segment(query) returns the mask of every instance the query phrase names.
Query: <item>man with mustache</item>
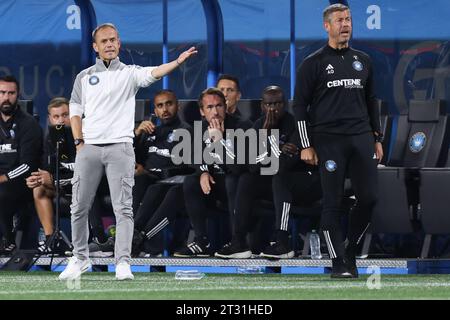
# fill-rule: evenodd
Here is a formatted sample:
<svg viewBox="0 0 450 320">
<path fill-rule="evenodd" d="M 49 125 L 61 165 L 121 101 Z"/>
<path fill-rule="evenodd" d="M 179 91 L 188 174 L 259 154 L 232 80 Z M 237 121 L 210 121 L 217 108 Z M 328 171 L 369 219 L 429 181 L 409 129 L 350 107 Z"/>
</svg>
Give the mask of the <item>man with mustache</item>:
<svg viewBox="0 0 450 320">
<path fill-rule="evenodd" d="M 133 234 L 132 189 L 134 184 L 135 154 L 133 149 L 135 105 L 135 96 L 140 88 L 149 86 L 178 67 L 197 52 L 194 46 L 181 53 L 177 59 L 156 67 L 145 67 L 123 64 L 118 57 L 121 44 L 117 28 L 112 23 L 106 23 L 97 27 L 92 33 L 93 47 L 98 56 L 94 65 L 80 72 L 76 78 L 70 102 L 71 127 L 77 148 L 73 185 L 71 213 L 72 217 L 72 240 L 74 257 L 70 259 L 66 268 L 59 276 L 60 280 L 71 280 L 76 279 L 90 268 L 88 244 L 88 213 L 101 178 L 105 172 L 107 177 L 116 221 L 115 255 L 117 280 L 130 280 L 134 279 L 130 266 L 131 243 Z"/>
<path fill-rule="evenodd" d="M 297 74 L 294 104 L 294 108 L 301 141 L 301 159 L 307 163 L 319 165 L 323 195 L 323 209 L 321 219 L 321 226 L 332 262 L 332 278 L 358 278 L 355 258 L 357 247 L 369 225 L 371 214 L 377 200 L 377 163 L 381 161 L 383 154 L 379 115 L 374 91 L 373 68 L 369 55 L 349 47 L 352 29 L 352 20 L 350 10 L 346 5 L 334 4 L 324 9 L 323 16 L 324 27 L 328 34 L 328 44 L 304 60 Z M 344 247 L 344 239 L 340 219 L 343 208 L 344 182 L 347 175 L 350 177 L 357 202 L 350 214 L 347 237 L 348 245 Z"/>
<path fill-rule="evenodd" d="M 32 194 L 26 185 L 25 178 L 38 168 L 41 154 L 42 138 L 41 128 L 32 116 L 20 110 L 17 103 L 20 88 L 17 80 L 12 76 L 0 77 L 0 228 L 2 235 L 0 246 L 0 254 L 5 255 L 10 255 L 14 250 L 16 246 L 14 239 L 13 228 L 13 215 L 26 204 L 32 201 Z"/>
</svg>

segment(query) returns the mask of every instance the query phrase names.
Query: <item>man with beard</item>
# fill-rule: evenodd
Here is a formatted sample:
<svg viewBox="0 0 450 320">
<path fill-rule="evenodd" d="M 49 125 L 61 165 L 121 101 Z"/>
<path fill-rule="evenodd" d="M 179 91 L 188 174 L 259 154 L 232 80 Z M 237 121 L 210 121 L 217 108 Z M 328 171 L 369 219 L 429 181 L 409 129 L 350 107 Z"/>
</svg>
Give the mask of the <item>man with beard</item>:
<svg viewBox="0 0 450 320">
<path fill-rule="evenodd" d="M 172 161 L 172 148 L 179 142 L 174 139 L 175 132 L 180 129 L 191 130 L 189 125 L 180 121 L 177 115 L 178 111 L 178 101 L 174 92 L 170 90 L 161 90 L 154 96 L 154 110 L 156 117 L 160 119 L 161 124 L 157 126 L 155 120 L 142 122 L 136 130 L 136 149 L 137 167 L 135 175 L 135 187 L 133 191 L 133 205 L 135 212 L 135 228 L 133 242 L 133 254 L 140 254 L 141 244 L 144 244 L 143 252 L 144 258 L 160 254 L 163 249 L 163 243 L 160 231 L 176 218 L 177 213 L 184 209 L 184 202 L 182 186 L 162 183 L 157 183 L 159 180 L 177 175 L 192 173 L 193 169 L 183 165 L 174 165 Z"/>
<path fill-rule="evenodd" d="M 40 126 L 31 115 L 25 113 L 18 107 L 19 83 L 13 76 L 0 77 L 0 230 L 2 234 L 2 238 L 0 246 L 0 254 L 6 255 L 10 255 L 16 246 L 14 239 L 13 228 L 13 217 L 16 212 L 22 208 L 32 200 L 32 195 L 25 182 L 25 178 L 38 168 L 41 154 L 42 135 Z"/>
</svg>

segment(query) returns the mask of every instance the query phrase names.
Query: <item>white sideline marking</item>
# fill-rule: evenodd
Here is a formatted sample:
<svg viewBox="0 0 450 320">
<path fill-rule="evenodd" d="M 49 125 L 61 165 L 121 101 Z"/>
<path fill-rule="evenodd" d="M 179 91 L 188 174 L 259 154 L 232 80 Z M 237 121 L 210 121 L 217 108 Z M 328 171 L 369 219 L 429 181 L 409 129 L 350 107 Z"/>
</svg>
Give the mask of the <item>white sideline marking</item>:
<svg viewBox="0 0 450 320">
<path fill-rule="evenodd" d="M 193 287 L 187 286 L 183 288 L 172 287 L 164 288 L 116 288 L 94 289 L 89 289 L 69 290 L 65 288 L 60 290 L 29 290 L 17 289 L 21 291 L 0 291 L 0 295 L 10 295 L 14 294 L 18 295 L 37 294 L 56 294 L 67 293 L 71 294 L 76 293 L 103 293 L 114 292 L 118 293 L 123 292 L 163 292 L 186 291 L 191 291 L 238 290 L 283 290 L 308 289 L 312 290 L 319 289 L 323 290 L 326 289 L 365 288 L 365 282 L 334 284 L 328 284 L 306 283 L 302 282 L 302 284 L 285 286 L 284 285 L 264 286 L 213 286 Z M 424 287 L 450 287 L 450 282 L 419 282 L 417 283 L 383 283 L 383 289 L 390 288 Z"/>
</svg>

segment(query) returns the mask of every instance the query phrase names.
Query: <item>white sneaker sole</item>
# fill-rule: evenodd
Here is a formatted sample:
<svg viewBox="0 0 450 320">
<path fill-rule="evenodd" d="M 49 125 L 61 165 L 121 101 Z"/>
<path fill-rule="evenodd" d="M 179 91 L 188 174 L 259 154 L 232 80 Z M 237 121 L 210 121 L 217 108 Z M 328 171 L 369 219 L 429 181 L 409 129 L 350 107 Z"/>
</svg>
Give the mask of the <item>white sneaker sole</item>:
<svg viewBox="0 0 450 320">
<path fill-rule="evenodd" d="M 235 253 L 228 255 L 219 254 L 218 252 L 215 253 L 215 257 L 218 257 L 224 259 L 246 259 L 251 258 L 252 254 L 252 252 L 250 251 L 245 251 L 241 252 Z"/>
<path fill-rule="evenodd" d="M 74 274 L 64 274 L 64 271 L 58 276 L 59 280 L 63 281 L 70 280 L 74 280 L 80 278 L 82 274 L 89 270 L 92 266 L 91 263 L 88 263 L 88 264 L 84 266 L 82 270 L 78 273 Z"/>
<path fill-rule="evenodd" d="M 116 275 L 116 279 L 119 281 L 130 280 L 134 280 L 134 275 L 130 274 L 131 275 L 120 276 Z"/>
<path fill-rule="evenodd" d="M 285 254 L 275 255 L 273 255 L 262 253 L 260 255 L 260 257 L 274 259 L 289 259 L 294 257 L 295 253 L 294 251 L 291 251 Z"/>
<path fill-rule="evenodd" d="M 96 252 L 92 252 L 88 255 L 91 257 L 98 257 L 102 258 L 107 257 L 112 257 L 114 254 L 114 252 L 108 252 L 98 251 L 94 251 Z"/>
</svg>

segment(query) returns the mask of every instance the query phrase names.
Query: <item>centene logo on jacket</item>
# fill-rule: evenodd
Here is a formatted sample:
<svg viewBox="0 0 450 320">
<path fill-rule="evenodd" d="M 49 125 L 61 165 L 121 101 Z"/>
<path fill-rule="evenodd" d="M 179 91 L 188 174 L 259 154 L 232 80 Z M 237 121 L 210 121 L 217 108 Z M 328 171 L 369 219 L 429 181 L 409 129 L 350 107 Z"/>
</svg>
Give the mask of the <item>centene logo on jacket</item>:
<svg viewBox="0 0 450 320">
<path fill-rule="evenodd" d="M 0 147 L 0 153 L 13 153 L 17 152 L 17 150 L 12 148 L 12 144 L 1 144 Z"/>
<path fill-rule="evenodd" d="M 342 87 L 342 86 L 348 89 L 356 88 L 361 89 L 363 88 L 363 85 L 361 83 L 361 79 L 342 79 L 340 80 L 336 80 L 327 82 L 327 86 L 328 88 L 337 87 Z"/>
</svg>

